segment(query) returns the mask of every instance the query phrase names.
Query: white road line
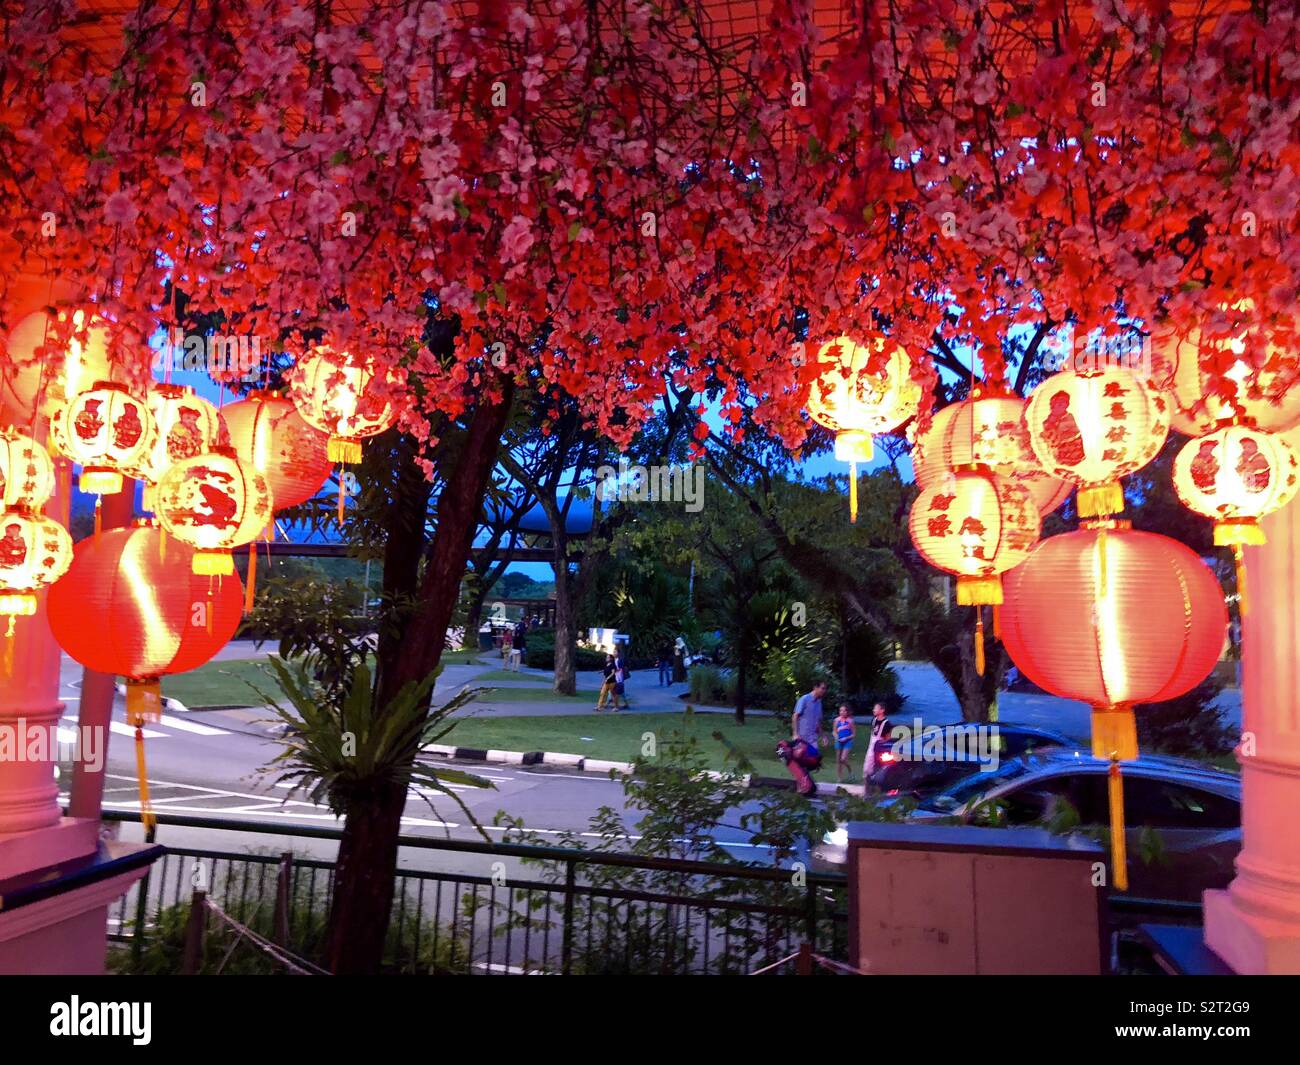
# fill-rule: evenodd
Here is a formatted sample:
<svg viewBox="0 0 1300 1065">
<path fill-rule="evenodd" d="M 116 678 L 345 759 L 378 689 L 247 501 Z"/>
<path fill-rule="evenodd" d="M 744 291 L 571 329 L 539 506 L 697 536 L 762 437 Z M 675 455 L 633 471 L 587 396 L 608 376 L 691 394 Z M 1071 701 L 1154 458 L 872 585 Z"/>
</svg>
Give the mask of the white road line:
<svg viewBox="0 0 1300 1065">
<path fill-rule="evenodd" d="M 290 811 L 275 813 L 253 809 L 245 812 L 245 817 L 262 817 L 287 821 L 291 819 L 337 821 L 341 820 L 332 813 L 312 814 Z M 402 824 L 449 829 L 459 828 L 460 824 L 428 819 L 405 817 L 401 818 Z M 122 811 L 137 811 L 141 805 L 137 802 L 105 803 L 105 808 Z M 230 807 L 207 808 L 189 807 L 184 812 L 189 813 L 219 814 L 232 812 Z"/>
<path fill-rule="evenodd" d="M 160 720 L 162 724 L 172 728 L 202 736 L 232 735 L 229 731 L 193 722 L 168 715 L 163 715 Z"/>
<path fill-rule="evenodd" d="M 112 733 L 129 737 L 134 738 L 135 734 L 135 729 L 123 722 L 113 721 L 110 724 L 110 729 Z M 142 729 L 142 734 L 145 739 L 160 738 L 166 738 L 167 734 L 146 729 Z"/>
</svg>

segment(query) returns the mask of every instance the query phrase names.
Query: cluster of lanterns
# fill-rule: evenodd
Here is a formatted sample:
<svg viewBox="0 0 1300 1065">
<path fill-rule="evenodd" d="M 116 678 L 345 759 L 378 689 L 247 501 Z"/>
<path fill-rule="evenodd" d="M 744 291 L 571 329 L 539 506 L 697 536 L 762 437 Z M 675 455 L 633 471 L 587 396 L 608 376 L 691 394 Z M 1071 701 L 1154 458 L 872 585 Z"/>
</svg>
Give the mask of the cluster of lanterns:
<svg viewBox="0 0 1300 1065">
<path fill-rule="evenodd" d="M 983 606 L 992 606 L 995 627 L 1009 655 L 1028 678 L 1049 692 L 1087 702 L 1093 709 L 1093 753 L 1110 762 L 1112 866 L 1117 889 L 1127 889 L 1121 763 L 1139 756 L 1133 705 L 1172 699 L 1194 687 L 1214 668 L 1224 644 L 1228 620 L 1223 594 L 1211 569 L 1187 547 L 1167 537 L 1134 530 L 1117 516 L 1124 510 L 1123 478 L 1143 468 L 1159 453 L 1172 427 L 1193 437 L 1175 457 L 1174 490 L 1189 509 L 1214 519 L 1215 545 L 1232 546 L 1237 560 L 1239 608 L 1247 610 L 1241 546 L 1264 542 L 1259 519 L 1287 504 L 1300 488 L 1300 455 L 1279 433 L 1300 422 L 1300 383 L 1250 368 L 1244 336 L 1217 343 L 1209 352 L 1194 329 L 1155 359 L 1156 372 L 1146 378 L 1125 367 L 1059 371 L 1038 386 L 1027 402 L 1005 391 L 974 387 L 969 398 L 939 410 L 912 450 L 918 492 L 909 517 L 909 532 L 919 554 L 938 569 L 956 577 L 956 603 L 976 607 L 975 664 L 984 673 Z M 829 359 L 807 405 L 813 419 L 837 431 L 837 458 L 845 436 L 847 457 L 861 461 L 871 453 L 859 440 L 900 426 L 918 412 L 896 375 L 908 373 L 907 356 L 900 352 L 874 374 L 860 370 L 865 360 L 854 357 L 862 379 L 844 379 L 844 359 Z M 1081 529 L 1040 541 L 1041 519 L 1062 504 L 1074 490 Z M 1219 360 L 1232 388 L 1209 391 L 1202 369 Z M 840 351 L 885 350 L 889 341 L 839 342 Z"/>
<path fill-rule="evenodd" d="M 34 437 L 11 427 L 0 432 L 0 616 L 8 616 L 3 667 L 10 670 L 15 618 L 35 613 L 39 593 L 47 588 L 50 629 L 63 649 L 86 668 L 125 678 L 127 722 L 135 727 L 142 807 L 150 819 L 143 755 L 143 726 L 161 716 L 160 676 L 196 669 L 227 643 L 252 605 L 257 551 L 250 549 L 247 587 L 236 574 L 232 550 L 272 535 L 274 510 L 294 506 L 318 495 L 336 462 L 358 462 L 362 440 L 386 429 L 396 419 L 392 404 L 375 396 L 373 366 L 345 353 L 319 347 L 299 361 L 289 399 L 274 392 L 255 393 L 219 409 L 187 387 L 155 382 L 143 395 L 120 382 L 108 357 L 108 324 L 77 314 L 52 320 L 42 310 L 24 318 L 8 336 L 12 371 L 0 384 L 0 402 L 33 424 L 48 418 L 50 446 L 80 470 L 79 488 L 97 497 L 95 534 L 74 547 L 64 525 L 42 513 L 57 484 L 52 454 Z M 102 530 L 100 500 L 138 479 L 144 485 L 144 509 L 155 516 L 124 529 Z M 47 339 L 53 322 L 75 330 L 75 338 L 51 356 Z M 344 502 L 340 475 L 340 522 Z"/>
</svg>

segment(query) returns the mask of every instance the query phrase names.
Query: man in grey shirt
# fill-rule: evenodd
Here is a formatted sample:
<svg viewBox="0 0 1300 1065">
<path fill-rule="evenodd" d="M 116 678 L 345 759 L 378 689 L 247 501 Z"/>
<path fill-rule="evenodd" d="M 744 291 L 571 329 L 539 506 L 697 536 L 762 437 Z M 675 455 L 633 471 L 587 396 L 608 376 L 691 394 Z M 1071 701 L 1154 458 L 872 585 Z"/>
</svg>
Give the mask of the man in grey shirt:
<svg viewBox="0 0 1300 1065">
<path fill-rule="evenodd" d="M 795 706 L 792 719 L 792 740 L 804 740 L 807 745 L 819 749 L 824 745 L 822 699 L 827 689 L 826 683 L 819 681 L 810 692 L 800 697 Z"/>
</svg>

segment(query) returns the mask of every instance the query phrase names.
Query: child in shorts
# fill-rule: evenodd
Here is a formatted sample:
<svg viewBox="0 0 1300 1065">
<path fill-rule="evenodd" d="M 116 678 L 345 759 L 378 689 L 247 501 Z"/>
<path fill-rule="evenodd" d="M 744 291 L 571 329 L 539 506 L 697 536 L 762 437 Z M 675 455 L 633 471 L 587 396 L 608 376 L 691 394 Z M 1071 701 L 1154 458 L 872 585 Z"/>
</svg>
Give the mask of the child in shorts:
<svg viewBox="0 0 1300 1065">
<path fill-rule="evenodd" d="M 842 774 L 847 770 L 850 782 L 852 775 L 849 758 L 856 732 L 856 726 L 848 705 L 841 705 L 833 725 L 834 742 L 837 761 L 836 774 L 838 783 L 842 778 Z"/>
</svg>

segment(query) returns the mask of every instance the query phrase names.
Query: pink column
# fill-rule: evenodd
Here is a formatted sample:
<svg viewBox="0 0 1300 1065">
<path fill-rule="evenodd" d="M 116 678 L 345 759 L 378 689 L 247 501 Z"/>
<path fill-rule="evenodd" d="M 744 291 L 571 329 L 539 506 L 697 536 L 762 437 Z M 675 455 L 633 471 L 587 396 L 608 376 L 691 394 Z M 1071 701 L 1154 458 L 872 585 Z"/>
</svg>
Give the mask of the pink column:
<svg viewBox="0 0 1300 1065">
<path fill-rule="evenodd" d="M 1268 544 L 1246 550 L 1248 609 L 1243 624 L 1243 740 L 1238 752 L 1243 782 L 1243 848 L 1236 862 L 1237 876 L 1228 890 L 1205 893 L 1205 941 L 1238 974 L 1300 974 L 1300 836 L 1295 819 L 1300 806 L 1300 498 L 1263 522 Z M 1299 428 L 1287 434 L 1291 443 L 1300 449 Z"/>
</svg>

